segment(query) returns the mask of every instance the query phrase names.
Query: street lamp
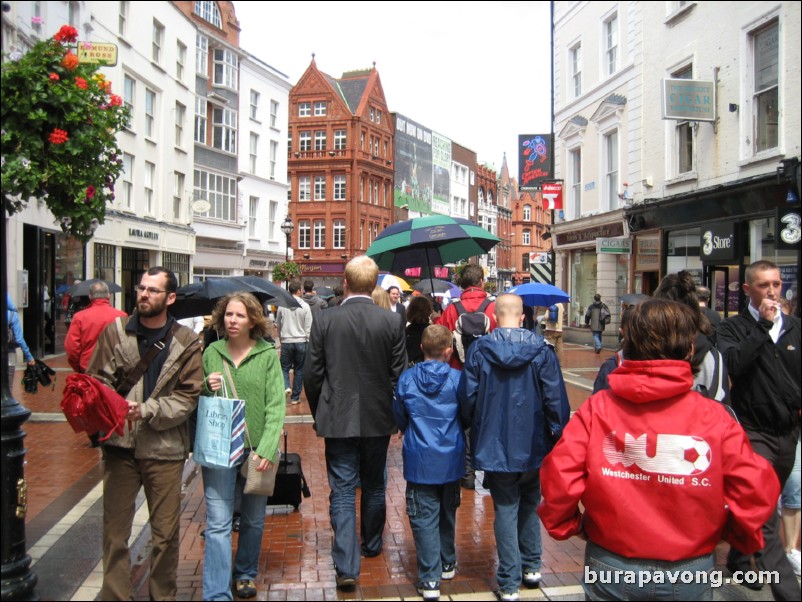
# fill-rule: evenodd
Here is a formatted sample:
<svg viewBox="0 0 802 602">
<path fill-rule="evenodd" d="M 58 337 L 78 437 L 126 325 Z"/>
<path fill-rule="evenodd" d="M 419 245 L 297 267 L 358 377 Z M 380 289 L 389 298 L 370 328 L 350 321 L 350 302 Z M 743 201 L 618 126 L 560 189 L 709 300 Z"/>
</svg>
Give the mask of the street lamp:
<svg viewBox="0 0 802 602">
<path fill-rule="evenodd" d="M 289 254 L 290 238 L 292 233 L 294 229 L 294 225 L 291 220 L 289 215 L 287 215 L 282 223 L 280 227 L 282 232 L 286 235 L 285 260 L 285 264 L 289 259 Z M 288 280 L 285 280 L 285 286 L 288 290 Z"/>
</svg>

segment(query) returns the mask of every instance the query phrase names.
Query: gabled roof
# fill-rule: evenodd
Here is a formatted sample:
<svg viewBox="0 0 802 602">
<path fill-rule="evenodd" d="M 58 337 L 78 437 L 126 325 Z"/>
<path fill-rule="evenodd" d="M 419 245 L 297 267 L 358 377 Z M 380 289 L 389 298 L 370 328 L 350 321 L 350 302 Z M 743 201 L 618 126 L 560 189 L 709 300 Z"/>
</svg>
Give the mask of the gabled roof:
<svg viewBox="0 0 802 602">
<path fill-rule="evenodd" d="M 616 94 L 612 94 L 601 102 L 599 106 L 590 118 L 591 121 L 596 122 L 600 121 L 610 115 L 620 112 L 623 108 L 627 101 L 625 96 Z"/>
<path fill-rule="evenodd" d="M 339 80 L 333 80 L 333 87 L 339 91 L 352 113 L 355 114 L 361 102 L 369 82 L 370 71 L 364 72 L 359 72 L 365 75 L 357 77 L 345 77 L 351 74 L 343 74 L 343 78 Z"/>
<path fill-rule="evenodd" d="M 575 115 L 569 119 L 564 127 L 558 134 L 558 138 L 565 139 L 575 135 L 584 133 L 588 122 L 586 118 L 579 115 Z"/>
</svg>

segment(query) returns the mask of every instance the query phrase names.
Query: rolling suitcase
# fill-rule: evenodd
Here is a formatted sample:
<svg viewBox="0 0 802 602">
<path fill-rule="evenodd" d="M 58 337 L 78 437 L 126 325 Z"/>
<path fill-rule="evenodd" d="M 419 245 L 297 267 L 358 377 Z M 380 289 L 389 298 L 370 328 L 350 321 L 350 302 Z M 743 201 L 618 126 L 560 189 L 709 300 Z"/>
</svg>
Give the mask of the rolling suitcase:
<svg viewBox="0 0 802 602">
<path fill-rule="evenodd" d="M 287 452 L 287 433 L 285 429 L 284 434 L 284 451 L 281 455 L 275 483 L 274 494 L 267 499 L 267 505 L 271 506 L 280 505 L 288 505 L 298 509 L 303 497 L 310 497 L 311 494 L 302 470 L 300 454 Z"/>
</svg>

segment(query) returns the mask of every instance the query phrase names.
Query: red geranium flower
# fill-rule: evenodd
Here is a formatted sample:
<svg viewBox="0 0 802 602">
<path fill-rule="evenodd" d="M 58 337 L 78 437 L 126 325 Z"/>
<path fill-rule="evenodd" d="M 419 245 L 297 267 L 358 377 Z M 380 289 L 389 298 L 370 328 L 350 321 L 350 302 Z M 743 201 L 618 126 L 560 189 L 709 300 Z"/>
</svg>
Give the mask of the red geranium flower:
<svg viewBox="0 0 802 602">
<path fill-rule="evenodd" d="M 120 96 L 112 94 L 110 100 L 110 105 L 113 106 L 122 106 L 123 102 L 122 98 Z"/>
<path fill-rule="evenodd" d="M 96 188 L 91 185 L 87 187 L 86 192 L 86 198 L 91 200 L 94 197 L 96 192 Z"/>
<path fill-rule="evenodd" d="M 62 59 L 61 63 L 66 69 L 71 71 L 77 68 L 79 64 L 78 57 L 69 50 Z"/>
<path fill-rule="evenodd" d="M 73 43 L 77 40 L 78 32 L 76 28 L 68 25 L 63 25 L 57 33 L 53 36 L 56 41 L 60 42 Z"/>
<path fill-rule="evenodd" d="M 75 83 L 77 87 L 84 90 L 88 88 L 87 80 L 81 77 L 76 77 L 75 79 Z"/>
<path fill-rule="evenodd" d="M 49 139 L 52 144 L 59 145 L 65 143 L 69 137 L 67 132 L 58 128 L 54 128 L 53 132 L 49 135 Z"/>
<path fill-rule="evenodd" d="M 53 81 L 59 81 L 60 79 L 59 75 L 58 74 L 53 72 L 49 74 L 49 79 Z"/>
</svg>

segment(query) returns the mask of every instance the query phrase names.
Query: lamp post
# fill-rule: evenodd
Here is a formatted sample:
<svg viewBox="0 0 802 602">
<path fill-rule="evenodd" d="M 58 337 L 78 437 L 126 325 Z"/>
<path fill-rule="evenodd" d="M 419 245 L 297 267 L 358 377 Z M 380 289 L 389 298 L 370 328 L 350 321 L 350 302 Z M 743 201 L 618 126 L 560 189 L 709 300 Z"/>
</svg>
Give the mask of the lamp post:
<svg viewBox="0 0 802 602">
<path fill-rule="evenodd" d="M 289 259 L 289 251 L 290 241 L 291 235 L 294 229 L 294 225 L 291 220 L 289 215 L 287 215 L 282 223 L 280 227 L 282 232 L 286 235 L 285 260 L 285 264 Z M 289 289 L 288 288 L 288 280 L 285 280 L 285 288 Z"/>
</svg>

